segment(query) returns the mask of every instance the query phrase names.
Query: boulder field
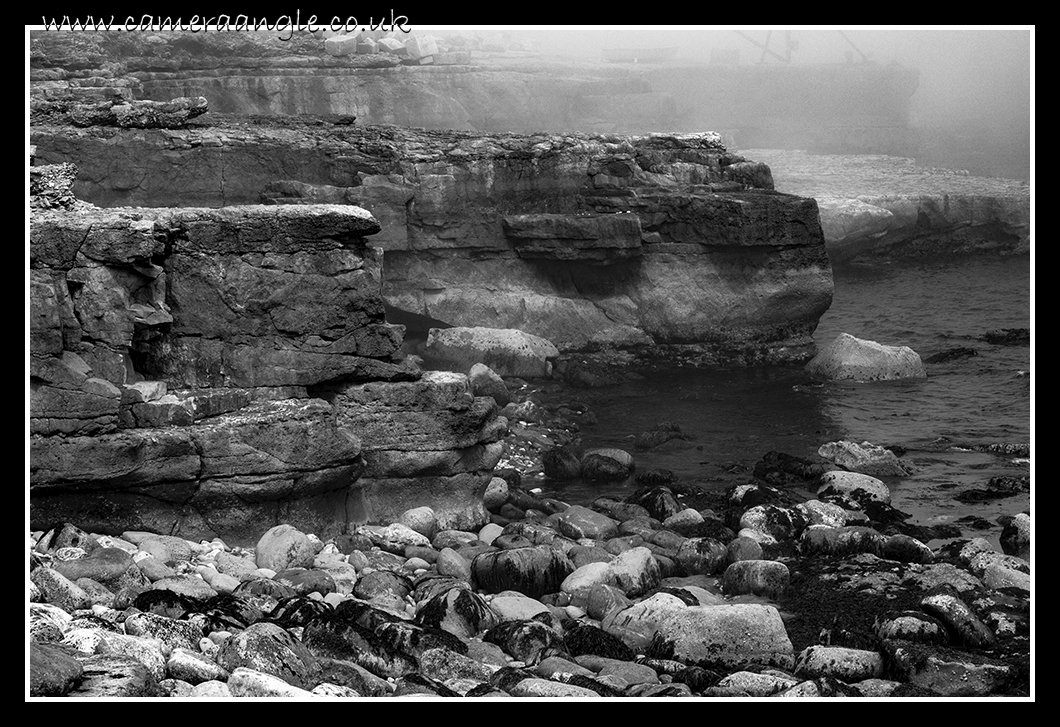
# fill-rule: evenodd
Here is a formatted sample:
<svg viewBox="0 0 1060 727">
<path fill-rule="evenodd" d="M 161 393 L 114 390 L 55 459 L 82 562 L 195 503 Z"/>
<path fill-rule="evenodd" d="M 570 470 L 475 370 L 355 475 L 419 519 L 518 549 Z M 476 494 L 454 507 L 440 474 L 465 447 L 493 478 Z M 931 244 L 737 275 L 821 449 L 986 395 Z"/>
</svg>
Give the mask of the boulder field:
<svg viewBox="0 0 1060 727">
<path fill-rule="evenodd" d="M 984 539 L 958 540 L 936 550 L 902 531 L 901 513 L 856 494 L 861 484 L 838 494 L 825 482 L 814 499 L 801 501 L 793 492 L 759 485 L 738 486 L 709 499 L 684 488 L 645 487 L 622 501 L 600 497 L 587 508 L 523 491 L 498 478 L 491 485 L 491 523 L 473 530 L 446 529 L 429 506 L 410 509 L 385 526 L 365 526 L 326 540 L 284 523 L 268 529 L 249 548 L 130 530 L 117 537 L 88 533 L 69 523 L 32 535 L 30 543 L 29 692 L 33 697 L 318 698 L 612 698 L 1027 697 L 1031 690 L 1029 648 L 1031 567 L 1021 554 L 1030 546 L 1030 517 L 1013 517 L 999 553 Z"/>
</svg>

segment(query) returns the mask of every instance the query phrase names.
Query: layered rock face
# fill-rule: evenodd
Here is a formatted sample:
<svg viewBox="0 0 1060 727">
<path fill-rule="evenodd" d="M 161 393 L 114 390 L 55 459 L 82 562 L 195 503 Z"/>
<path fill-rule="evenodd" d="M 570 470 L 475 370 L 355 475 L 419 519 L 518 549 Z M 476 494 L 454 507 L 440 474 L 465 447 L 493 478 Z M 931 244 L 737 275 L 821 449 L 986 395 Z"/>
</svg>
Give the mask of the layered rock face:
<svg viewBox="0 0 1060 727">
<path fill-rule="evenodd" d="M 643 137 L 573 134 L 495 135 L 353 126 L 324 119 L 277 121 L 228 119 L 204 128 L 162 131 L 39 125 L 32 134 L 40 157 L 52 162 L 76 160 L 82 171 L 75 191 L 97 204 L 222 205 L 254 203 L 348 203 L 370 208 L 383 229 L 372 241 L 385 249 L 384 298 L 391 307 L 453 326 L 515 328 L 550 339 L 566 352 L 601 347 L 691 347 L 710 364 L 804 361 L 812 356 L 811 333 L 832 299 L 831 273 L 814 201 L 773 192 L 769 168 L 727 152 L 716 134 L 655 134 Z"/>
<path fill-rule="evenodd" d="M 344 40 L 303 32 L 281 41 L 273 31 L 233 33 L 79 33 L 75 42 L 53 31 L 32 34 L 31 59 L 35 82 L 78 85 L 83 77 L 123 84 L 140 98 L 164 101 L 181 96 L 205 96 L 220 113 L 281 115 L 332 114 L 355 116 L 362 123 L 446 129 L 525 133 L 538 130 L 638 134 L 661 130 L 689 132 L 705 129 L 726 131 L 741 148 L 780 145 L 823 152 L 910 154 L 916 142 L 909 121 L 911 101 L 919 83 L 919 70 L 893 65 L 863 64 L 611 63 L 599 59 L 555 58 L 457 38 L 440 38 L 397 32 L 390 39 L 406 47 L 400 53 L 374 43 L 371 31 Z M 422 45 L 413 54 L 406 52 L 410 41 Z M 423 42 L 434 46 L 426 57 Z"/>
<path fill-rule="evenodd" d="M 817 199 L 826 242 L 833 265 L 852 263 L 874 263 L 942 255 L 953 256 L 976 254 L 1028 254 L 1031 246 L 1030 186 L 1023 181 L 971 176 L 965 171 L 920 167 L 913 159 L 872 155 L 840 156 L 757 148 L 744 153 L 771 166 L 778 190 Z"/>
<path fill-rule="evenodd" d="M 236 543 L 256 538 L 264 527 L 288 521 L 322 534 L 345 532 L 351 522 L 384 521 L 402 501 L 389 489 L 426 472 L 445 481 L 443 486 L 421 485 L 417 504 L 430 504 L 456 523 L 484 522 L 480 497 L 498 457 L 502 425 L 491 399 L 473 398 L 464 375 L 425 375 L 400 361 L 401 327 L 386 324 L 381 293 L 380 255 L 364 238 L 380 228 L 368 212 L 353 206 L 256 206 L 215 209 L 99 209 L 76 203 L 32 211 L 30 245 L 31 528 L 78 518 L 105 532 L 142 529 L 197 538 L 219 535 Z M 391 448 L 403 451 L 405 458 L 379 456 Z"/>
</svg>

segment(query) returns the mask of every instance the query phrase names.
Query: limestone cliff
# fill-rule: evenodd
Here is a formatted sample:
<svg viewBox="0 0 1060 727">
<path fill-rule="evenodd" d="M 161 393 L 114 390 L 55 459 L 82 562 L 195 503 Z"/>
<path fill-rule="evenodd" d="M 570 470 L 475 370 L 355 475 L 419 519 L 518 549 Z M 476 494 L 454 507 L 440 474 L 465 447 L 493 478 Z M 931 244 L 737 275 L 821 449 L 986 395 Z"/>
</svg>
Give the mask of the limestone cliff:
<svg viewBox="0 0 1060 727">
<path fill-rule="evenodd" d="M 449 325 L 518 328 L 550 339 L 567 352 L 601 347 L 692 347 L 708 364 L 802 361 L 812 356 L 811 333 L 832 299 L 831 273 L 814 201 L 774 192 L 769 168 L 726 151 L 716 134 L 655 134 L 638 137 L 578 134 L 480 134 L 352 125 L 323 117 L 296 120 L 216 117 L 211 124 L 166 131 L 36 124 L 31 135 L 41 158 L 50 162 L 75 161 L 81 172 L 74 189 L 84 198 L 102 205 L 224 205 L 257 203 L 346 203 L 371 209 L 383 228 L 372 241 L 384 249 L 384 298 L 391 307 Z"/>
<path fill-rule="evenodd" d="M 434 506 L 446 526 L 467 527 L 486 522 L 480 497 L 499 458 L 504 425 L 491 398 L 474 398 L 463 374 L 422 373 L 400 361 L 401 328 L 384 321 L 379 254 L 365 239 L 380 228 L 370 213 L 353 206 L 251 206 L 220 209 L 98 209 L 59 195 L 39 195 L 30 221 L 30 458 L 31 528 L 45 528 L 57 521 L 76 521 L 101 533 L 140 529 L 198 538 L 219 535 L 234 543 L 256 539 L 264 528 L 286 521 L 325 536 L 345 532 L 350 523 L 387 521 L 405 509 L 409 491 L 416 491 L 417 504 Z M 425 473 L 438 480 L 424 487 Z"/>
<path fill-rule="evenodd" d="M 916 141 L 909 122 L 910 101 L 919 83 L 919 71 L 892 64 L 761 64 L 669 62 L 663 63 L 609 63 L 601 59 L 555 58 L 457 36 L 439 38 L 430 57 L 387 52 L 373 43 L 332 56 L 324 33 L 295 33 L 288 41 L 263 31 L 223 33 L 77 33 L 35 32 L 31 38 L 31 78 L 42 91 L 57 93 L 69 87 L 110 85 L 131 97 L 163 101 L 182 96 L 207 97 L 215 113 L 294 115 L 305 114 L 355 116 L 363 125 L 388 124 L 425 128 L 527 133 L 536 131 L 640 134 L 663 130 L 682 132 L 717 130 L 741 148 L 776 146 L 834 153 L 911 154 Z M 401 44 L 424 36 L 394 33 Z"/>
</svg>

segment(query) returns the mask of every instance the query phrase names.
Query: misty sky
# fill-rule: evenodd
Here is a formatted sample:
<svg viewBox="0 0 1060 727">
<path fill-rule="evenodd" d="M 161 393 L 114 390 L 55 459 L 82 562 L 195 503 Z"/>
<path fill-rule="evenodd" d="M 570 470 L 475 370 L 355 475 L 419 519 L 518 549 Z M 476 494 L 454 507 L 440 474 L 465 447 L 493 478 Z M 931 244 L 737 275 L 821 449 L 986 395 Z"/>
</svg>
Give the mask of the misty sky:
<svg viewBox="0 0 1060 727">
<path fill-rule="evenodd" d="M 884 64 L 895 62 L 921 69 L 921 82 L 913 101 L 911 122 L 917 126 L 983 124 L 994 130 L 1012 124 L 1018 136 L 1027 136 L 1032 117 L 1032 27 L 899 29 L 869 27 L 845 28 L 790 28 L 791 39 L 799 44 L 791 59 L 798 63 L 844 63 L 848 52 L 859 62 L 863 53 L 872 61 Z M 733 26 L 673 27 L 648 26 L 628 27 L 583 26 L 578 28 L 517 26 L 464 30 L 485 36 L 509 33 L 513 39 L 532 41 L 534 49 L 545 54 L 599 58 L 604 47 L 640 48 L 678 46 L 678 59 L 708 62 L 712 49 L 739 49 L 741 63 L 758 63 L 763 52 L 736 33 L 737 29 L 763 43 L 769 29 Z M 786 28 L 774 28 L 769 45 L 781 54 Z M 456 32 L 454 28 L 436 33 Z"/>
</svg>

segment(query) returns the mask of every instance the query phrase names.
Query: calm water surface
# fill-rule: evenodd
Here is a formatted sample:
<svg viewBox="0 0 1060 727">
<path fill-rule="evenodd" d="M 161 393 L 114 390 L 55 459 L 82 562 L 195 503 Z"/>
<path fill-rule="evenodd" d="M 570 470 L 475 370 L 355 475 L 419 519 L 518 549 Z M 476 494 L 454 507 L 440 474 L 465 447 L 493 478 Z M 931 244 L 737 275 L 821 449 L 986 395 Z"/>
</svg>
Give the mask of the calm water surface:
<svg viewBox="0 0 1060 727">
<path fill-rule="evenodd" d="M 890 345 L 908 345 L 924 358 L 953 347 L 974 348 L 979 355 L 928 366 L 927 380 L 863 383 L 816 383 L 797 368 L 776 367 L 722 371 L 677 370 L 649 375 L 644 381 L 596 390 L 553 391 L 554 400 L 579 400 L 589 405 L 599 421 L 581 426 L 583 447 L 616 446 L 635 454 L 638 472 L 662 467 L 673 471 L 681 481 L 722 488 L 748 480 L 755 463 L 771 449 L 805 457 L 814 454 L 822 443 L 842 439 L 906 447 L 906 458 L 919 468 L 911 477 L 889 479 L 894 505 L 924 524 L 952 522 L 969 513 L 990 520 L 1030 508 L 1028 493 L 970 506 L 953 498 L 962 490 L 985 487 L 991 476 L 1029 474 L 1028 462 L 967 449 L 974 445 L 1030 442 L 1032 406 L 1030 382 L 1030 347 L 991 345 L 979 339 L 988 330 L 1030 327 L 1031 271 L 1027 256 L 923 263 L 836 273 L 834 303 L 821 321 L 814 338 L 819 348 L 842 332 Z M 559 485 L 542 479 L 534 484 L 550 495 L 585 503 L 602 494 L 625 496 L 636 488 L 634 481 L 604 486 L 584 481 Z M 634 437 L 661 421 L 675 422 L 690 439 L 671 441 L 651 451 L 634 450 Z M 985 535 L 996 542 L 1000 526 L 987 531 L 967 530 L 968 535 Z"/>
</svg>

